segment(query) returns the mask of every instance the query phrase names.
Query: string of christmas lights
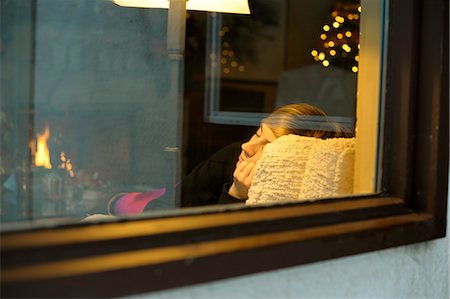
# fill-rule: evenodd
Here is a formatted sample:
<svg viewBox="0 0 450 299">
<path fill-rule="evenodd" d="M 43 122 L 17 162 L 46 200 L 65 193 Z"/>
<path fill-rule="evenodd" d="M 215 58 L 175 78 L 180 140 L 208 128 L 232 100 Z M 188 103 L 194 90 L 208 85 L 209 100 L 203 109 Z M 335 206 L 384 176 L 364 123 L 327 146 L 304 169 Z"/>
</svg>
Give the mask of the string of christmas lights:
<svg viewBox="0 0 450 299">
<path fill-rule="evenodd" d="M 230 73 L 234 71 L 243 72 L 246 70 L 245 66 L 239 62 L 239 60 L 236 56 L 234 50 L 230 47 L 230 43 L 226 40 L 225 36 L 230 30 L 228 26 L 223 26 L 220 31 L 219 34 L 222 38 L 222 46 L 221 59 L 222 71 L 225 75 Z"/>
<path fill-rule="evenodd" d="M 337 2 L 331 11 L 330 16 L 330 23 L 323 25 L 322 32 L 319 37 L 319 42 L 317 47 L 310 52 L 315 61 L 321 63 L 324 67 L 335 66 L 350 70 L 355 73 L 358 73 L 359 51 L 360 47 L 359 40 L 359 22 L 361 10 L 361 6 L 359 1 L 346 0 Z"/>
</svg>

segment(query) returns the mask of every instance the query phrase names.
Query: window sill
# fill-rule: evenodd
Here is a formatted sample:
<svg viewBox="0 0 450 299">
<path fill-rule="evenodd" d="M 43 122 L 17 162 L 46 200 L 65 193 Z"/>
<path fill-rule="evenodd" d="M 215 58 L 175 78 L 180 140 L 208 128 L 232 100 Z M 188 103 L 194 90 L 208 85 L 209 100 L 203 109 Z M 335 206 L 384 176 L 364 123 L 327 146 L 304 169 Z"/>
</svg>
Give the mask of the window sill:
<svg viewBox="0 0 450 299">
<path fill-rule="evenodd" d="M 50 297 L 73 296 L 79 297 L 127 295 L 140 291 L 151 291 L 213 280 L 344 256 L 427 240 L 442 236 L 434 231 L 433 218 L 431 214 L 411 212 L 400 198 L 376 196 L 346 199 L 333 199 L 301 204 L 289 204 L 273 207 L 253 207 L 248 209 L 189 216 L 185 215 L 133 221 L 117 220 L 117 222 L 52 229 L 43 229 L 33 232 L 3 234 L 2 239 L 2 290 L 5 296 L 12 295 L 22 297 Z M 126 285 L 121 283 L 124 277 L 134 277 L 132 284 L 128 279 Z"/>
</svg>

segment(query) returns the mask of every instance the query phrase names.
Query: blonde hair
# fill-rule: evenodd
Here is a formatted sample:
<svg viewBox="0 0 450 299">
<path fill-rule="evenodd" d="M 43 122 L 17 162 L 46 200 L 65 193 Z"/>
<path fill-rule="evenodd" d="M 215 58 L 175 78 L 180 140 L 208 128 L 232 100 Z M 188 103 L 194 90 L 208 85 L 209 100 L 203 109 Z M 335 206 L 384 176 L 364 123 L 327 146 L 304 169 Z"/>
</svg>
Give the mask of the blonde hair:
<svg viewBox="0 0 450 299">
<path fill-rule="evenodd" d="M 283 106 L 277 109 L 268 117 L 263 120 L 262 123 L 266 124 L 273 132 L 277 138 L 284 135 L 293 134 L 310 137 L 323 138 L 321 139 L 336 137 L 351 137 L 351 133 L 344 130 L 339 124 L 329 121 L 329 120 L 325 112 L 318 108 L 308 104 L 302 103 L 292 104 Z"/>
</svg>

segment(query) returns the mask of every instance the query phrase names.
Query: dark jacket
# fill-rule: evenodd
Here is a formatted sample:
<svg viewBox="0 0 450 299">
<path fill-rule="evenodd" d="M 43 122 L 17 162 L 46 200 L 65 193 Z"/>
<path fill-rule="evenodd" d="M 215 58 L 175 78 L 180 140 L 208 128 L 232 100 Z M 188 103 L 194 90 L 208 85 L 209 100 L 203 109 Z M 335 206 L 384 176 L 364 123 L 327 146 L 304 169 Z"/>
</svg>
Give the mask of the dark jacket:
<svg viewBox="0 0 450 299">
<path fill-rule="evenodd" d="M 193 171 L 182 180 L 181 207 L 188 207 L 208 205 L 236 203 L 244 203 L 244 200 L 239 200 L 227 194 L 233 180 L 233 175 L 239 155 L 241 151 L 241 143 L 233 143 L 223 148 L 214 154 L 207 160 L 196 166 Z"/>
</svg>

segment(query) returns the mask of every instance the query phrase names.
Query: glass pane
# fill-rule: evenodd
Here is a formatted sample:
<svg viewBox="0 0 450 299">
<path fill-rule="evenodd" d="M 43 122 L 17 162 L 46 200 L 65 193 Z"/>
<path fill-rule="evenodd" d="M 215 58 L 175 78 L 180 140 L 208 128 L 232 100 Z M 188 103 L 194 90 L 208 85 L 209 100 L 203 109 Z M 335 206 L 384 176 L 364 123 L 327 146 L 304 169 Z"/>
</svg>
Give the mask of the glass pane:
<svg viewBox="0 0 450 299">
<path fill-rule="evenodd" d="M 202 166 L 223 171 L 227 175 L 209 170 L 208 175 L 217 175 L 214 180 L 230 183 L 206 188 L 189 187 L 190 192 L 183 192 L 182 203 L 187 206 L 217 203 L 222 198 L 221 189 L 230 192 L 239 180 L 233 174 L 240 176 L 239 161 L 255 162 L 255 167 L 249 166 L 251 183 L 245 182 L 245 191 L 240 197 L 246 204 L 258 202 L 263 197 L 265 202 L 369 193 L 377 191 L 379 164 L 377 155 L 381 109 L 384 25 L 385 1 L 331 0 L 311 1 L 255 0 L 251 2 L 251 15 L 210 14 L 206 15 L 191 12 L 188 21 L 185 95 L 189 104 L 186 162 L 188 177 L 201 177 L 202 161 L 208 161 Z M 286 134 L 291 134 L 328 140 L 317 144 L 329 142 L 349 149 L 336 152 L 336 159 L 332 162 L 333 150 L 305 154 L 310 148 L 283 157 L 274 147 L 287 139 Z M 263 123 L 275 133 L 276 141 L 260 147 L 257 157 L 244 148 L 254 144 L 248 141 Z M 286 141 L 280 149 L 302 147 Z M 349 167 L 335 164 L 340 160 L 348 162 Z M 285 116 L 275 120 L 272 111 Z M 311 178 L 311 171 L 324 179 Z M 305 111 L 306 104 L 311 105 L 314 110 Z M 290 111 L 285 111 L 286 105 L 294 105 Z M 337 184 L 339 174 L 346 178 Z M 327 169 L 318 167 L 329 162 Z M 327 181 L 335 175 L 336 182 Z M 329 193 L 321 191 L 334 189 Z M 307 188 L 305 182 L 311 183 Z"/>
<path fill-rule="evenodd" d="M 88 214 L 107 213 L 108 204 L 113 196 L 123 192 L 153 192 L 158 199 L 150 209 L 168 209 L 176 206 L 175 181 L 178 174 L 178 147 L 180 135 L 178 124 L 178 105 L 177 80 L 182 80 L 183 74 L 179 62 L 169 60 L 166 49 L 167 9 L 129 9 L 120 7 L 109 1 L 76 0 L 66 1 L 43 0 L 33 1 L 2 1 L 1 90 L 2 152 L 1 221 L 33 220 L 58 217 L 84 217 Z"/>
<path fill-rule="evenodd" d="M 155 215 L 155 210 L 169 212 L 185 207 L 236 203 L 243 204 L 289 200 L 297 201 L 377 191 L 379 129 L 381 105 L 384 1 L 332 0 L 311 1 L 249 0 L 251 15 L 184 10 L 184 2 L 174 2 L 170 9 L 122 7 L 109 0 L 1 0 L 0 72 L 1 76 L 0 136 L 1 220 L 3 229 L 42 224 L 85 221 L 124 215 Z M 253 154 L 246 147 L 261 136 L 264 140 Z M 278 109 L 292 104 L 303 108 L 293 113 Z M 312 179 L 303 172 L 315 173 L 322 183 Z M 340 182 L 323 188 L 318 185 L 331 181 Z M 245 178 L 232 177 L 245 169 Z M 245 179 L 245 187 L 237 187 Z"/>
</svg>

